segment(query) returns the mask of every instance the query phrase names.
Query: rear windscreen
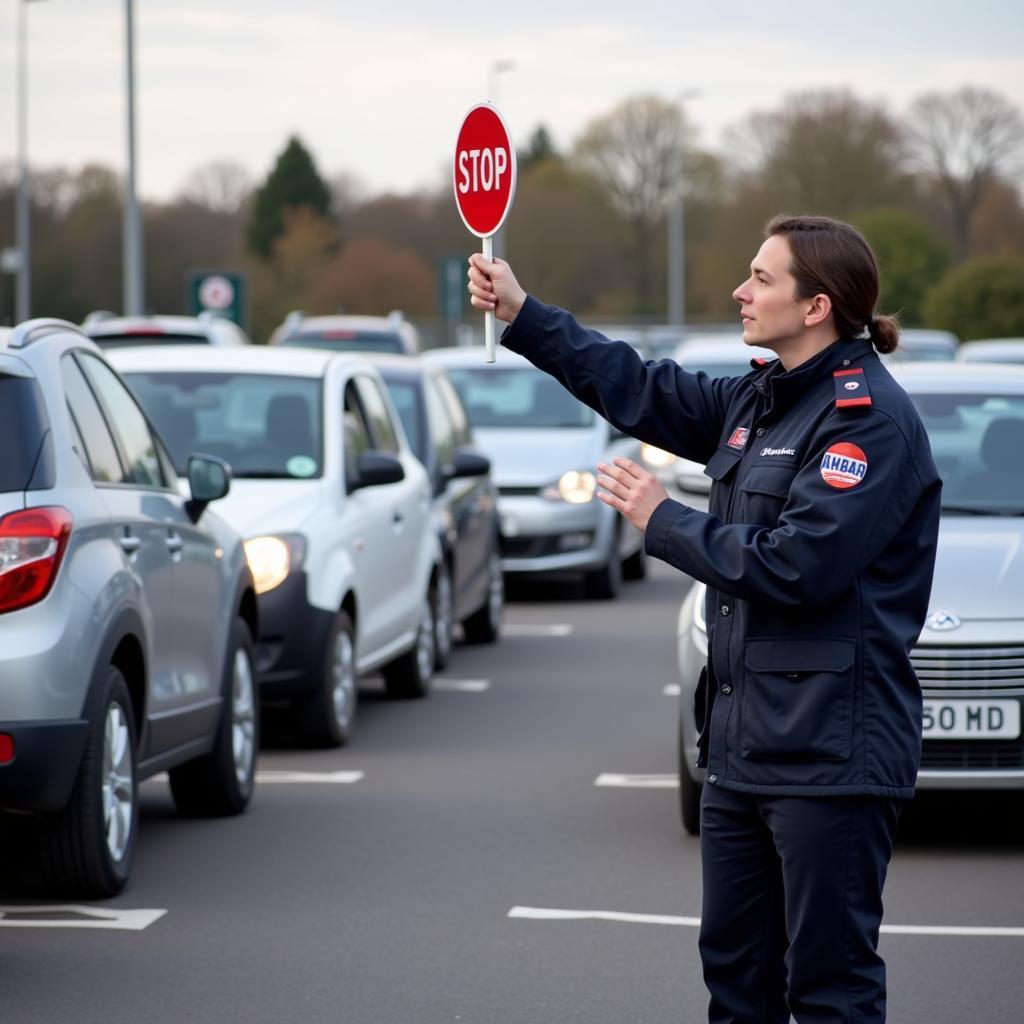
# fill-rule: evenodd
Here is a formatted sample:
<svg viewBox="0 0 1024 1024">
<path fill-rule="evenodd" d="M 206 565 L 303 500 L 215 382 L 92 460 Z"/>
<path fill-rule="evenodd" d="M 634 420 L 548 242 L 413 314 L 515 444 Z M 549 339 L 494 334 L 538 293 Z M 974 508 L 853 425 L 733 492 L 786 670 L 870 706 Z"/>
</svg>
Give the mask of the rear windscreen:
<svg viewBox="0 0 1024 1024">
<path fill-rule="evenodd" d="M 178 334 L 163 332 L 140 332 L 122 335 L 94 336 L 93 340 L 101 349 L 116 349 L 144 345 L 160 344 L 183 345 L 206 345 L 210 343 L 208 336 L 186 333 Z"/>
<path fill-rule="evenodd" d="M 52 447 L 49 437 L 49 423 L 42 395 L 37 382 L 33 379 L 0 375 L 0 493 L 54 487 Z"/>
<path fill-rule="evenodd" d="M 280 342 L 285 346 L 314 348 L 350 352 L 380 352 L 400 354 L 404 351 L 401 338 L 397 333 L 383 332 L 371 332 L 339 329 L 339 330 L 308 331 L 292 335 Z"/>
</svg>

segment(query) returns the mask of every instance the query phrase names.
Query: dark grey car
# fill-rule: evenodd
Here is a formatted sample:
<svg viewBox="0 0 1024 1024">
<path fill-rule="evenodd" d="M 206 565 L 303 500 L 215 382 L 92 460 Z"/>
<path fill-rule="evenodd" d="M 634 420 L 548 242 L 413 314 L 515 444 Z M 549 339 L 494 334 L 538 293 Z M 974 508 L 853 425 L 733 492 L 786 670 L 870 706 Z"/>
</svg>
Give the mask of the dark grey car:
<svg viewBox="0 0 1024 1024">
<path fill-rule="evenodd" d="M 168 769 L 175 801 L 186 813 L 229 814 L 243 810 L 253 793 L 257 732 L 252 640 L 256 627 L 256 601 L 240 537 L 205 506 L 228 492 L 230 470 L 218 460 L 194 456 L 189 467 L 190 496 L 182 496 L 174 468 L 139 406 L 95 345 L 70 323 L 38 320 L 26 322 L 0 341 L 0 812 L 28 812 L 41 817 L 43 867 L 55 888 L 84 896 L 111 896 L 125 884 L 131 870 L 138 820 L 137 786 L 140 779 Z"/>
</svg>

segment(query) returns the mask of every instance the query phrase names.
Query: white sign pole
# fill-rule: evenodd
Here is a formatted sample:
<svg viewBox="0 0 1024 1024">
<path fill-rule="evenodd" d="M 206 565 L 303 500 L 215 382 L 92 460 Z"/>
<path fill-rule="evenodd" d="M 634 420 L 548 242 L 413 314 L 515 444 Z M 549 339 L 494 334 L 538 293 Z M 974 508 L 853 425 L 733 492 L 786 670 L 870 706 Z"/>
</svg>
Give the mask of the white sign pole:
<svg viewBox="0 0 1024 1024">
<path fill-rule="evenodd" d="M 493 311 L 487 310 L 485 314 L 485 341 L 486 363 L 495 363 L 495 317 Z M 482 238 L 483 246 L 483 256 L 488 261 L 493 261 L 493 235 Z"/>
</svg>

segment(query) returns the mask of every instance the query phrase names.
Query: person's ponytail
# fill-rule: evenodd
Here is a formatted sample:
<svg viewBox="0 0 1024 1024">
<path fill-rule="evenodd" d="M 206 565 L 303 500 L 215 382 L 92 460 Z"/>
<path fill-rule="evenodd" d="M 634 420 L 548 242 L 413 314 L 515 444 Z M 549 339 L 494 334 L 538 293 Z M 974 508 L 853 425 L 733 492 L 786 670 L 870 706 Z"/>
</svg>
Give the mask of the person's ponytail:
<svg viewBox="0 0 1024 1024">
<path fill-rule="evenodd" d="M 894 352 L 899 348 L 900 326 L 898 316 L 880 315 L 874 315 L 867 325 L 869 337 L 876 351 L 881 354 L 889 354 Z"/>
</svg>

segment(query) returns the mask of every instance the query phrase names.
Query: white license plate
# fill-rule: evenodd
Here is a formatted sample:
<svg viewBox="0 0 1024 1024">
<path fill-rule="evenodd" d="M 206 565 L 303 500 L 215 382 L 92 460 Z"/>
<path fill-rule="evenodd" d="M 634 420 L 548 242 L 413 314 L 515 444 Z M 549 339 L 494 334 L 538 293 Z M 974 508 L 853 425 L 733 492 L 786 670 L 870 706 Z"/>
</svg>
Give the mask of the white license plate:
<svg viewBox="0 0 1024 1024">
<path fill-rule="evenodd" d="M 1020 702 L 1015 700 L 960 700 L 925 700 L 923 706 L 923 736 L 929 739 L 1012 739 L 1020 736 Z"/>
</svg>

